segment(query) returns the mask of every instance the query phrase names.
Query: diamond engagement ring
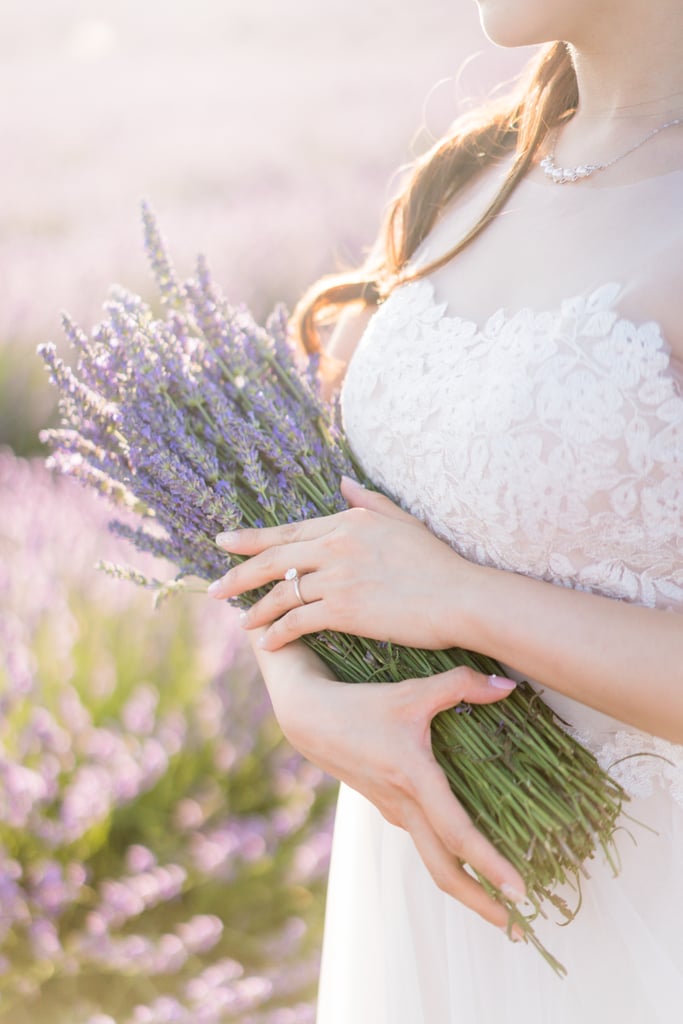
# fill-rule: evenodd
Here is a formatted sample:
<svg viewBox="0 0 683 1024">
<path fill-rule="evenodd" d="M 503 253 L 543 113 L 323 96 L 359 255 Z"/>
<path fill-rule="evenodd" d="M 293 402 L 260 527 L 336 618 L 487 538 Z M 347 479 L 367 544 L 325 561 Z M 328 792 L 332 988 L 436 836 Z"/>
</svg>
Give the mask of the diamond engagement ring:
<svg viewBox="0 0 683 1024">
<path fill-rule="evenodd" d="M 293 582 L 295 594 L 300 604 L 305 605 L 307 601 L 304 600 L 300 590 L 300 577 L 297 569 L 293 567 L 287 570 L 284 577 L 285 580 Z"/>
</svg>

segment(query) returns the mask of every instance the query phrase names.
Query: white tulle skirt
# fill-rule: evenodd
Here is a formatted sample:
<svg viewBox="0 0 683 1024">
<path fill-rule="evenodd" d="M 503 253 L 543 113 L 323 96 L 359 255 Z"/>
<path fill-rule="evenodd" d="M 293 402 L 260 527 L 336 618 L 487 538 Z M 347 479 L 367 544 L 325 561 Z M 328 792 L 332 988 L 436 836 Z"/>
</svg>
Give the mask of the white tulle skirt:
<svg viewBox="0 0 683 1024">
<path fill-rule="evenodd" d="M 616 880 L 609 866 L 597 858 L 589 864 L 591 879 L 583 881 L 583 905 L 575 921 L 563 927 L 550 920 L 539 921 L 536 930 L 543 942 L 566 967 L 569 975 L 560 980 L 535 949 L 523 943 L 517 944 L 437 889 L 419 858 L 408 834 L 386 822 L 372 804 L 342 785 L 339 798 L 331 867 L 317 1024 L 620 1024 L 680 1024 L 683 1020 L 683 809 L 665 788 L 658 788 L 650 797 L 631 800 L 627 812 L 655 832 L 627 821 L 617 843 L 623 867 Z"/>
</svg>

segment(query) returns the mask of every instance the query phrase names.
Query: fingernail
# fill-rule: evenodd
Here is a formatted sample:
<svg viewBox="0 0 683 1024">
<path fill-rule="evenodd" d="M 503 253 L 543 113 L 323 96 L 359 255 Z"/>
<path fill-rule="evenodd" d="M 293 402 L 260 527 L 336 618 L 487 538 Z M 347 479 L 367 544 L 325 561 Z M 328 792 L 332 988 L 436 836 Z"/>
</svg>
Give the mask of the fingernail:
<svg viewBox="0 0 683 1024">
<path fill-rule="evenodd" d="M 518 924 L 514 924 L 511 928 L 508 925 L 502 926 L 501 930 L 507 938 L 516 943 L 524 940 L 524 932 Z"/>
<path fill-rule="evenodd" d="M 221 588 L 222 580 L 217 580 L 210 584 L 207 590 L 207 594 L 212 597 L 217 595 Z"/>
<path fill-rule="evenodd" d="M 216 545 L 221 546 L 228 546 L 236 541 L 239 536 L 240 531 L 225 531 L 216 536 L 215 541 Z"/>
<path fill-rule="evenodd" d="M 523 902 L 526 898 L 526 894 L 515 886 L 511 884 L 507 883 L 502 885 L 500 890 L 505 897 L 511 902 L 517 904 Z"/>
<path fill-rule="evenodd" d="M 245 627 L 248 617 L 248 612 L 244 610 L 240 612 L 239 619 L 240 626 Z"/>
<path fill-rule="evenodd" d="M 488 682 L 490 686 L 496 689 L 509 691 L 513 689 L 517 686 L 516 682 L 505 677 L 503 677 L 493 674 L 488 677 Z"/>
<path fill-rule="evenodd" d="M 346 475 L 342 475 L 341 480 L 342 482 L 363 490 L 365 489 L 361 483 L 354 479 Z"/>
</svg>

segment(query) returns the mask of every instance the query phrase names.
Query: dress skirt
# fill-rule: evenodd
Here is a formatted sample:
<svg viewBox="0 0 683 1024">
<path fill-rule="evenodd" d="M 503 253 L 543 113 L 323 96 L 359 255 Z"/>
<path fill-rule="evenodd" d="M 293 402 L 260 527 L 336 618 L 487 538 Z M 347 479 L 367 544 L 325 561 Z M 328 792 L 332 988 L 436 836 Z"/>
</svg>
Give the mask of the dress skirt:
<svg viewBox="0 0 683 1024">
<path fill-rule="evenodd" d="M 600 854 L 587 864 L 591 877 L 582 881 L 582 906 L 575 920 L 563 927 L 550 917 L 535 924 L 538 936 L 569 972 L 560 979 L 533 946 L 515 942 L 437 888 L 419 857 L 408 833 L 388 823 L 364 797 L 342 785 L 339 797 L 331 867 L 317 1024 L 572 1024 L 679 1024 L 683 1019 L 683 809 L 664 786 L 627 804 L 628 816 L 616 841 L 622 865 L 618 878 Z"/>
</svg>

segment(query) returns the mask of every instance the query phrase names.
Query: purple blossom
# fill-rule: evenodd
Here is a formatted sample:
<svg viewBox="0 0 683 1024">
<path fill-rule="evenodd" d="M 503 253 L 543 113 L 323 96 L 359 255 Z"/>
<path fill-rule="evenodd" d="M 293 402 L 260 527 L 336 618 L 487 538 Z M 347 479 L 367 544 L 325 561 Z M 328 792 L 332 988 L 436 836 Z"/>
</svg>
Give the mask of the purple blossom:
<svg viewBox="0 0 683 1024">
<path fill-rule="evenodd" d="M 242 525 L 261 525 L 335 511 L 344 506 L 337 488 L 340 471 L 352 471 L 332 414 L 318 394 L 314 363 L 302 360 L 288 336 L 287 310 L 279 306 L 261 328 L 246 309 L 231 307 L 218 290 L 202 257 L 198 261 L 196 279 L 179 284 L 149 206 L 143 205 L 145 244 L 165 308 L 165 317 L 157 320 L 142 299 L 116 288 L 105 308 L 105 318 L 89 338 L 67 318 L 63 325 L 79 357 L 75 372 L 58 359 L 53 347 L 43 345 L 41 352 L 59 392 L 66 429 L 44 433 L 44 440 L 54 448 L 51 465 L 126 506 L 151 511 L 161 531 L 116 522 L 113 529 L 146 552 L 171 559 L 181 576 L 196 575 L 209 580 L 223 572 L 227 558 L 212 545 L 215 533 Z"/>
<path fill-rule="evenodd" d="M 177 306 L 181 304 L 181 290 L 173 268 L 168 257 L 166 247 L 160 234 L 155 220 L 147 203 L 142 203 L 142 214 L 145 231 L 145 246 L 164 302 L 171 306 Z"/>
<path fill-rule="evenodd" d="M 121 715 L 122 721 L 126 729 L 133 733 L 147 736 L 153 733 L 156 725 L 156 715 L 159 702 L 159 694 L 154 688 L 148 685 L 141 685 L 135 691 L 122 708 Z"/>
<path fill-rule="evenodd" d="M 186 922 L 179 924 L 177 928 L 177 933 L 185 948 L 192 953 L 202 953 L 206 952 L 215 946 L 221 937 L 223 930 L 223 922 L 216 915 L 199 915 Z"/>
<path fill-rule="evenodd" d="M 32 907 L 43 916 L 51 918 L 59 916 L 74 900 L 79 898 L 85 881 L 85 874 L 83 870 L 66 872 L 64 868 L 58 861 L 46 860 L 41 863 L 32 865 L 29 872 L 27 890 L 30 895 Z"/>
<path fill-rule="evenodd" d="M 28 927 L 28 934 L 33 954 L 37 960 L 44 960 L 53 961 L 61 957 L 62 949 L 57 928 L 53 922 L 46 918 L 38 918 L 30 923 Z"/>
<path fill-rule="evenodd" d="M 138 844 L 134 844 L 127 849 L 126 856 L 126 865 L 129 871 L 134 874 L 147 871 L 156 866 L 157 862 L 155 854 L 145 846 Z"/>
<path fill-rule="evenodd" d="M 185 1007 L 177 1000 L 169 997 L 160 997 L 148 1006 L 140 1006 L 136 1008 L 133 1017 L 133 1024 L 190 1024 Z"/>
<path fill-rule="evenodd" d="M 35 806 L 46 800 L 48 793 L 48 787 L 44 778 L 38 771 L 5 758 L 0 753 L 0 822 L 15 828 L 22 828 L 26 826 Z"/>
</svg>

